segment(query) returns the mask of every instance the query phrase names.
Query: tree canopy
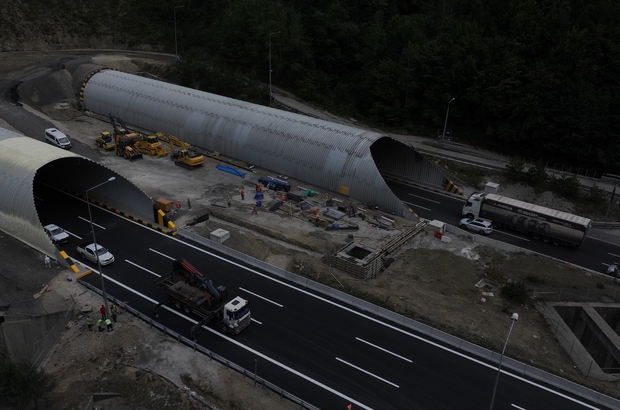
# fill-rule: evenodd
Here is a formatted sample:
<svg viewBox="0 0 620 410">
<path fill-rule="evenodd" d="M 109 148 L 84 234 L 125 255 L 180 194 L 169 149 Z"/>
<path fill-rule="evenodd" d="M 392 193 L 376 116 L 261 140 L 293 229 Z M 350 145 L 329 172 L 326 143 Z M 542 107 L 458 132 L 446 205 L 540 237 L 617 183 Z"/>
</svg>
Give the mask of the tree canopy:
<svg viewBox="0 0 620 410">
<path fill-rule="evenodd" d="M 300 97 L 335 111 L 384 127 L 433 137 L 443 125 L 449 100 L 453 99 L 448 126 L 457 140 L 515 155 L 578 168 L 620 174 L 619 87 L 620 71 L 620 2 L 609 0 L 449 0 L 434 1 L 407 0 L 105 0 L 98 6 L 78 2 L 80 6 L 66 0 L 28 0 L 21 10 L 36 20 L 38 11 L 60 6 L 73 16 L 65 25 L 71 33 L 89 26 L 89 35 L 110 36 L 124 47 L 174 51 L 176 37 L 184 71 L 179 77 L 185 85 L 199 86 L 208 91 L 227 95 L 229 84 L 237 94 L 244 81 L 233 81 L 231 74 L 267 84 L 271 55 L 273 85 L 287 88 Z M 257 96 L 256 88 L 246 93 L 249 97 Z M 263 103 L 268 103 L 268 93 L 264 93 Z"/>
</svg>

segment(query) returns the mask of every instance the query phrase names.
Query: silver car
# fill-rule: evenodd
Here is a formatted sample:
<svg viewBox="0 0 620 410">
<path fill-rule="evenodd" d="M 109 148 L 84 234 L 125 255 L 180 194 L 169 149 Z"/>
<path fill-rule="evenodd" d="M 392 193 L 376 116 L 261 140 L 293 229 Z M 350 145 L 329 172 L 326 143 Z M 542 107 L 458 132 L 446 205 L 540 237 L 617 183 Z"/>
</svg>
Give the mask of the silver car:
<svg viewBox="0 0 620 410">
<path fill-rule="evenodd" d="M 614 277 L 618 277 L 620 273 L 619 269 L 617 264 L 611 264 L 607 266 L 606 274 L 611 276 Z"/>
<path fill-rule="evenodd" d="M 459 226 L 463 229 L 467 229 L 473 231 L 477 233 L 486 235 L 490 234 L 493 230 L 492 221 L 485 220 L 478 218 L 465 218 L 461 220 Z"/>
<path fill-rule="evenodd" d="M 54 224 L 49 224 L 43 227 L 45 231 L 52 241 L 53 243 L 58 244 L 66 243 L 69 239 L 69 235 L 61 228 Z"/>
</svg>

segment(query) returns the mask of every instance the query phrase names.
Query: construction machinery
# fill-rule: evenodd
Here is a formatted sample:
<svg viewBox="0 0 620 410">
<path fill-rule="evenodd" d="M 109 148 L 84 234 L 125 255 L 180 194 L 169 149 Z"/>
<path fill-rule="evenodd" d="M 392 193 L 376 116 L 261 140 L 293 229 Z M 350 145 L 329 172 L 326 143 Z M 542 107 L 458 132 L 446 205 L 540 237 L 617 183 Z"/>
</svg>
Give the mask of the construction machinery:
<svg viewBox="0 0 620 410">
<path fill-rule="evenodd" d="M 143 158 L 143 154 L 134 147 L 134 144 L 140 140 L 140 134 L 136 132 L 129 132 L 129 130 L 122 120 L 109 114 L 110 119 L 114 130 L 115 147 L 116 155 L 123 157 L 131 161 L 135 159 Z"/>
<path fill-rule="evenodd" d="M 192 149 L 191 145 L 169 134 L 160 132 L 155 135 L 160 139 L 168 142 L 172 151 L 171 158 L 175 163 L 177 165 L 190 169 L 194 169 L 203 165 L 204 161 L 204 156 Z M 174 148 L 178 146 L 178 150 Z"/>
<path fill-rule="evenodd" d="M 106 150 L 111 150 L 115 149 L 116 145 L 116 143 L 115 139 L 109 131 L 104 131 L 97 137 L 96 138 L 96 143 L 98 147 L 103 148 Z"/>
<path fill-rule="evenodd" d="M 132 134 L 129 134 L 125 136 L 118 134 L 116 137 L 116 155 L 123 157 L 131 161 L 135 159 L 139 159 L 143 158 L 142 153 L 137 150 L 134 145 L 138 140 L 140 138 Z"/>
<path fill-rule="evenodd" d="M 192 329 L 192 336 L 199 332 L 204 325 L 210 322 L 215 322 L 221 331 L 226 334 L 236 335 L 248 326 L 251 320 L 250 306 L 248 301 L 238 296 L 229 301 L 227 288 L 223 286 L 214 286 L 212 281 L 203 276 L 194 266 L 184 259 L 178 259 L 173 262 L 173 268 L 169 275 L 155 281 L 155 288 L 163 288 L 168 298 L 153 306 L 155 317 L 159 307 L 170 302 L 179 310 L 189 314 L 194 314 L 202 318 Z"/>
<path fill-rule="evenodd" d="M 145 135 L 141 134 L 137 142 L 135 142 L 134 146 L 140 153 L 152 156 L 162 157 L 167 155 L 170 153 L 163 146 L 161 142 L 156 135 Z"/>
</svg>

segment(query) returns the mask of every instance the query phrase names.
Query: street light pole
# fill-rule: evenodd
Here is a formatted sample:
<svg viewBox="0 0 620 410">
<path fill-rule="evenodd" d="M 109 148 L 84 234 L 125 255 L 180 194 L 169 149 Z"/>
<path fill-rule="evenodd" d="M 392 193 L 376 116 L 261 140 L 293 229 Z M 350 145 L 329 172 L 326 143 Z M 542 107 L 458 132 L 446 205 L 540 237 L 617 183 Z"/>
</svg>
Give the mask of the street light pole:
<svg viewBox="0 0 620 410">
<path fill-rule="evenodd" d="M 501 366 L 506 348 L 509 339 L 515 322 L 517 321 L 519 316 L 517 313 L 513 313 L 511 317 L 512 322 L 506 340 L 500 357 L 500 361 L 498 366 L 498 370 L 496 378 L 490 406 L 490 410 L 493 410 L 493 408 L 496 392 L 501 371 Z"/>
<path fill-rule="evenodd" d="M 86 197 L 89 215 L 89 217 L 95 250 L 95 254 L 100 277 L 101 280 L 102 294 L 104 301 L 104 305 L 106 310 L 106 314 L 109 314 L 108 304 L 101 264 L 100 263 L 97 245 L 93 222 L 90 205 L 89 196 L 88 192 L 107 183 L 115 180 L 115 177 L 111 177 L 106 181 L 86 190 Z"/>
<path fill-rule="evenodd" d="M 176 9 L 179 8 L 184 8 L 184 5 L 180 5 L 182 6 L 178 6 L 174 7 L 173 11 L 174 13 L 174 25 L 175 43 L 175 56 L 178 58 L 177 38 L 176 21 Z"/>
<path fill-rule="evenodd" d="M 452 98 L 449 102 L 448 104 L 445 121 L 443 131 L 442 140 L 442 144 L 445 140 L 445 136 L 447 123 L 448 119 L 449 111 L 450 104 L 456 99 L 454 98 Z"/>
<path fill-rule="evenodd" d="M 270 105 L 273 98 L 272 89 L 272 82 L 271 78 L 272 78 L 271 57 L 271 36 L 276 34 L 280 34 L 280 30 L 269 34 L 269 97 L 270 95 L 269 103 Z"/>
</svg>

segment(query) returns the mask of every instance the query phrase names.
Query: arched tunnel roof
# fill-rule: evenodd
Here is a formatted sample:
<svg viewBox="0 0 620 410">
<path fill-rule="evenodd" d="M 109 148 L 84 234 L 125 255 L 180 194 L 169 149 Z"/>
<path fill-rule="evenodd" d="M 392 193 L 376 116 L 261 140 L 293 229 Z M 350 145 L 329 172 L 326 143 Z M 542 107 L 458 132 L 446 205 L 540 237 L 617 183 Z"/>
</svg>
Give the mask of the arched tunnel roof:
<svg viewBox="0 0 620 410">
<path fill-rule="evenodd" d="M 89 159 L 5 129 L 0 128 L 0 229 L 36 249 L 48 255 L 56 255 L 57 250 L 43 230 L 43 225 L 39 218 L 36 201 L 38 187 L 42 184 L 80 196 L 87 190 L 105 181 L 113 175 L 116 179 L 114 183 L 106 184 L 91 193 L 90 198 L 111 207 L 146 220 L 153 220 L 153 201 L 128 180 L 111 170 Z M 63 206 L 60 200 L 48 206 Z"/>
<path fill-rule="evenodd" d="M 395 174 L 414 171 L 428 183 L 444 187 L 446 178 L 435 166 L 411 147 L 382 134 L 275 109 L 146 78 L 111 70 L 105 70 L 96 73 L 89 78 L 84 88 L 83 97 L 84 108 L 102 115 L 112 114 L 127 123 L 154 132 L 168 132 L 194 145 L 222 153 L 226 155 L 325 189 L 347 195 L 363 203 L 372 203 L 388 211 L 402 215 L 405 206 L 388 187 L 381 173 Z M 415 179 L 416 175 L 408 174 L 406 178 Z"/>
</svg>

